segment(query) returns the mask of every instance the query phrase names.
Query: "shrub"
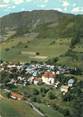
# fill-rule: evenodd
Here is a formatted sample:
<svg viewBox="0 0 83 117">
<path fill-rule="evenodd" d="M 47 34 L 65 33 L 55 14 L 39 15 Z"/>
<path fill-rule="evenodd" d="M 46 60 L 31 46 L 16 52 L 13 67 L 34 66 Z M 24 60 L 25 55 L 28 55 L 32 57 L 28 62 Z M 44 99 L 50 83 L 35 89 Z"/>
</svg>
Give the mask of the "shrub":
<svg viewBox="0 0 83 117">
<path fill-rule="evenodd" d="M 36 55 L 40 55 L 40 53 L 38 52 L 36 52 Z"/>
<path fill-rule="evenodd" d="M 48 88 L 42 87 L 41 87 L 40 91 L 42 94 L 46 94 L 49 90 Z"/>
<path fill-rule="evenodd" d="M 49 59 L 45 62 L 48 64 L 54 64 L 60 59 L 58 57 L 54 57 L 56 58 Z"/>
<path fill-rule="evenodd" d="M 56 44 L 55 43 L 55 41 L 53 41 L 49 44 L 52 45 Z"/>
<path fill-rule="evenodd" d="M 9 51 L 10 49 L 11 48 L 6 48 L 5 51 Z"/>
<path fill-rule="evenodd" d="M 72 37 L 70 48 L 74 48 L 75 45 L 80 42 L 80 33 L 78 32 L 76 32 L 73 38 Z"/>
<path fill-rule="evenodd" d="M 36 97 L 34 95 L 32 98 L 31 96 L 31 101 L 34 102 L 36 102 Z"/>
<path fill-rule="evenodd" d="M 27 48 L 29 46 L 25 45 L 24 48 Z"/>
<path fill-rule="evenodd" d="M 48 93 L 48 98 L 51 99 L 55 99 L 55 96 L 53 92 L 51 91 L 49 92 Z"/>
<path fill-rule="evenodd" d="M 38 90 L 34 88 L 33 91 L 33 95 L 38 95 L 39 94 L 39 90 Z"/>
</svg>

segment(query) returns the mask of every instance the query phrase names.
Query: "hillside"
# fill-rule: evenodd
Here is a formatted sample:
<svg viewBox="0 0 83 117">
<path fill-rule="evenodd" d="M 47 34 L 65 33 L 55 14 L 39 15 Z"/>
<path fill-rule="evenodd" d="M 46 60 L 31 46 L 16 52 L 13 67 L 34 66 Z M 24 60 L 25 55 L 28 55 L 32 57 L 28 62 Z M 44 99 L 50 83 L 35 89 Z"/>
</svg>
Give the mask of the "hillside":
<svg viewBox="0 0 83 117">
<path fill-rule="evenodd" d="M 58 63 L 63 65 L 65 64 L 81 67 L 79 68 L 83 68 L 82 62 L 83 54 L 83 15 L 81 15 L 65 14 L 57 11 L 51 10 L 38 10 L 40 11 L 35 10 L 33 11 L 29 11 L 17 13 L 10 14 L 1 18 L 0 19 L 1 26 L 0 24 L 2 40 L 3 41 L 4 39 L 7 40 L 1 43 L 0 44 L 0 53 L 1 59 L 7 60 L 9 61 L 13 60 L 14 61 L 23 61 L 38 60 L 42 59 L 44 62 L 44 58 L 48 58 L 46 59 L 57 57 L 59 58 Z M 35 55 L 38 54 L 39 56 Z"/>
<path fill-rule="evenodd" d="M 42 37 L 44 38 L 49 37 L 53 38 L 57 36 L 58 37 L 65 37 L 63 36 L 67 37 L 72 36 L 76 30 L 77 31 L 79 28 L 80 32 L 80 33 L 83 37 L 83 16 L 81 15 L 76 16 L 71 14 L 65 14 L 57 11 L 51 10 L 41 10 L 37 11 L 36 10 L 29 12 L 29 11 L 17 13 L 10 14 L 1 18 L 0 19 L 0 23 L 1 23 L 0 27 L 1 31 L 2 34 L 9 33 L 11 31 L 15 31 L 14 35 L 16 33 L 18 35 L 22 35 L 26 33 L 28 33 L 35 32 L 39 34 L 38 37 Z"/>
<path fill-rule="evenodd" d="M 0 32 L 1 30 L 0 39 L 0 95 L 0 117 L 36 117 L 40 117 L 41 113 L 46 117 L 82 117 L 83 113 L 83 85 L 83 15 L 65 14 L 57 11 L 51 10 L 42 10 L 36 11 L 29 11 L 10 14 L 0 18 Z M 23 97 L 25 98 L 23 100 L 19 100 Z"/>
</svg>

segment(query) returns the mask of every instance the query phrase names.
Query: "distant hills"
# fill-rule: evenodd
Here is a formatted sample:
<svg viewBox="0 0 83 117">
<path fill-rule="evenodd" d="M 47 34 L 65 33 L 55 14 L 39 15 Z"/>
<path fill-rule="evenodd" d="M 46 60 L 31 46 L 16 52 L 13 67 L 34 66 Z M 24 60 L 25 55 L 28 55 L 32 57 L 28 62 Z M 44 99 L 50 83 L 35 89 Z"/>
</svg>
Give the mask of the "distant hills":
<svg viewBox="0 0 83 117">
<path fill-rule="evenodd" d="M 1 26 L 0 24 L 1 34 L 3 35 L 10 32 L 11 31 L 15 31 L 14 35 L 18 35 L 16 36 L 23 35 L 29 33 L 36 32 L 34 33 L 38 33 L 38 38 L 49 38 L 66 37 L 71 37 L 76 34 L 75 33 L 79 32 L 81 37 L 83 37 L 83 15 L 76 15 L 70 14 L 66 14 L 53 10 L 36 10 L 32 11 L 28 11 L 16 13 L 11 14 L 4 16 L 1 18 L 0 17 L 0 22 Z"/>
</svg>

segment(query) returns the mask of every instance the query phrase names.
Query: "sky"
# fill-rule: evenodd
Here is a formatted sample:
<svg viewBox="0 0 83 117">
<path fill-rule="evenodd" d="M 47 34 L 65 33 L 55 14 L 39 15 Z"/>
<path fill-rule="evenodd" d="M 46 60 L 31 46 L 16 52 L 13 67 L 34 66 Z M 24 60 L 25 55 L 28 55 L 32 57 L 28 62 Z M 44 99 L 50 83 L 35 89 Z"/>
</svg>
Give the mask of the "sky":
<svg viewBox="0 0 83 117">
<path fill-rule="evenodd" d="M 51 10 L 49 9 L 53 10 L 57 10 L 61 12 L 67 13 L 78 14 L 83 14 L 83 0 L 0 0 L 0 17 L 1 17 L 8 14 L 16 12 L 27 11 L 38 10 L 42 9 L 43 10 Z"/>
</svg>

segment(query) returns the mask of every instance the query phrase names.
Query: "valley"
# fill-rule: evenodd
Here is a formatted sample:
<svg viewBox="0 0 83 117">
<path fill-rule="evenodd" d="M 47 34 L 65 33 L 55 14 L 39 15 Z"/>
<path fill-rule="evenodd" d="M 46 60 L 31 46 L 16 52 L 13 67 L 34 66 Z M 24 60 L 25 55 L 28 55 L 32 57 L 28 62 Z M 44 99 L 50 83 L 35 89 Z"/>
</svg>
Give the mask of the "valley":
<svg viewBox="0 0 83 117">
<path fill-rule="evenodd" d="M 0 18 L 0 56 L 0 117 L 33 117 L 43 117 L 41 116 L 48 117 L 82 117 L 83 113 L 82 114 L 83 106 L 83 50 L 83 15 L 79 15 L 67 14 L 63 13 L 53 10 L 34 10 L 32 11 L 27 11 L 16 13 L 9 14 Z"/>
</svg>

